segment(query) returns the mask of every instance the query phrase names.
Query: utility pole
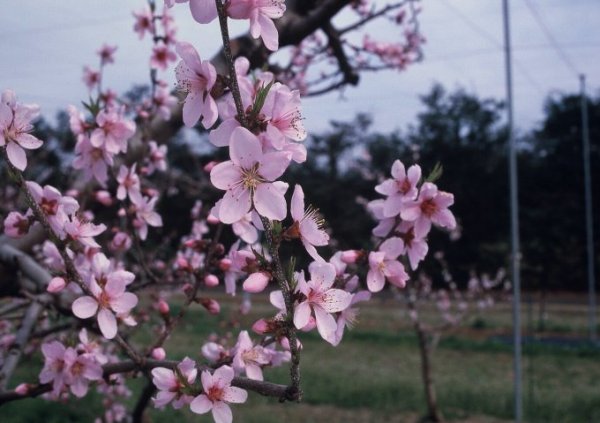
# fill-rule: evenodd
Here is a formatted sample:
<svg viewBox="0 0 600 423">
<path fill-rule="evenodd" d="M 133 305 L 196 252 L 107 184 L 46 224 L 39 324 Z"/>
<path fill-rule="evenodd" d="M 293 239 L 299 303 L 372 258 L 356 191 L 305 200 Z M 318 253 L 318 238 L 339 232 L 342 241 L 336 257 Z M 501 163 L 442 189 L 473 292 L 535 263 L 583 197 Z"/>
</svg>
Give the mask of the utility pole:
<svg viewBox="0 0 600 423">
<path fill-rule="evenodd" d="M 585 79 L 585 74 L 580 74 L 581 100 L 582 130 L 583 157 L 584 167 L 585 201 L 586 230 L 587 246 L 587 268 L 588 286 L 589 304 L 588 309 L 590 342 L 597 343 L 596 310 L 595 277 L 595 262 L 593 232 L 592 201 L 591 174 L 590 163 L 590 149 L 587 102 Z"/>
<path fill-rule="evenodd" d="M 520 423 L 523 417 L 522 400 L 521 336 L 520 283 L 520 245 L 519 236 L 518 203 L 517 165 L 516 148 L 516 142 L 514 134 L 512 76 L 510 27 L 510 20 L 508 0 L 503 0 L 504 45 L 505 49 L 506 87 L 507 94 L 508 142 L 509 175 L 510 189 L 511 251 L 513 294 L 513 337 L 514 359 L 514 392 L 515 422 Z"/>
</svg>

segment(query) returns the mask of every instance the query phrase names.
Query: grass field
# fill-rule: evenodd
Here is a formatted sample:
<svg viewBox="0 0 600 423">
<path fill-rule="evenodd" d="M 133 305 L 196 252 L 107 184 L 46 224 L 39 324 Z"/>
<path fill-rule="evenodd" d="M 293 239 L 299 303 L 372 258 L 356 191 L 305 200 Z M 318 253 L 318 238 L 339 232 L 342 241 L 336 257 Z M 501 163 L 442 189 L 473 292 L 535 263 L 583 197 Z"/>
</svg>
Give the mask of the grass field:
<svg viewBox="0 0 600 423">
<path fill-rule="evenodd" d="M 302 404 L 279 404 L 276 400 L 250 395 L 248 404 L 234 407 L 234 421 L 263 423 L 282 422 L 416 422 L 424 412 L 424 408 L 417 343 L 402 309 L 393 300 L 377 300 L 362 308 L 359 324 L 348 333 L 339 347 L 333 348 L 318 338 L 316 333 L 302 334 L 304 349 L 302 356 L 302 386 L 305 394 Z M 512 354 L 510 345 L 494 340 L 494 336 L 510 334 L 510 308 L 505 305 L 496 307 L 490 312 L 476 316 L 466 325 L 443 338 L 433 354 L 434 373 L 440 407 L 448 420 L 466 422 L 493 422 L 510 421 L 512 414 Z M 526 420 L 533 422 L 600 422 L 600 350 L 583 343 L 577 346 L 533 344 L 525 346 L 524 367 L 524 403 Z M 100 398 L 94 395 L 82 400 L 58 404 L 39 399 L 16 402 L 0 408 L 0 423 L 40 422 L 50 423 L 75 422 L 91 422 L 102 410 Z M 186 354 L 198 354 L 204 338 L 219 325 L 219 320 L 196 308 L 189 315 L 185 325 L 168 341 L 169 358 L 179 358 Z M 585 307 L 570 303 L 550 303 L 547 310 L 546 333 L 535 335 L 540 338 L 551 336 L 573 337 L 585 335 Z M 186 411 L 177 412 L 170 410 L 149 412 L 148 422 L 211 422 L 211 417 L 194 415 Z M 243 318 L 242 324 L 251 323 L 259 313 L 270 314 L 272 309 L 263 301 L 257 301 L 252 314 Z M 266 379 L 286 384 L 287 367 L 266 370 Z M 34 357 L 21 377 L 35 380 L 40 366 Z M 224 315 L 235 307 L 234 303 L 223 302 Z M 141 381 L 135 381 L 130 385 L 135 392 L 142 388 Z"/>
</svg>

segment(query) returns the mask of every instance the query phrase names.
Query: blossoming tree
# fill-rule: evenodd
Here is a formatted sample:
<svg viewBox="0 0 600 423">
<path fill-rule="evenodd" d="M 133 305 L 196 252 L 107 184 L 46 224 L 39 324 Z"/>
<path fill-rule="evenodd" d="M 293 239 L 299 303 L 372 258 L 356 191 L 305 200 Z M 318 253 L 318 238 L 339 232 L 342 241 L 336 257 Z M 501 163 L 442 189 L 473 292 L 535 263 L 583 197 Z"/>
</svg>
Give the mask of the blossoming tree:
<svg viewBox="0 0 600 423">
<path fill-rule="evenodd" d="M 324 341 L 337 346 L 357 312 L 357 305 L 389 283 L 401 289 L 410 281 L 403 262 L 406 256 L 414 270 L 427 252 L 426 238 L 433 225 L 450 230 L 456 225 L 450 209 L 454 197 L 423 178 L 418 167 L 405 168 L 399 160 L 393 165 L 391 178 L 375 188 L 386 198 L 372 202 L 380 242 L 369 252 L 338 252 L 326 259 L 319 251 L 331 238 L 320 215 L 307 204 L 301 185 L 291 188 L 281 179 L 290 165 L 302 165 L 308 152 L 302 143 L 307 136 L 301 116 L 301 98 L 357 82 L 356 71 L 404 67 L 418 57 L 417 12 L 410 1 L 378 7 L 366 1 L 284 2 L 280 0 L 190 0 L 186 6 L 199 24 L 220 26 L 224 50 L 215 60 L 203 60 L 192 43 L 177 40 L 176 29 L 168 9 L 187 0 L 166 0 L 163 9 L 150 0 L 146 9 L 135 13 L 134 29 L 141 39 L 150 34 L 153 44 L 150 60 L 151 87 L 148 96 L 133 104 L 102 85 L 103 73 L 114 60 L 116 46 L 105 45 L 98 51 L 100 68 L 85 67 L 83 79 L 91 94 L 84 110 L 69 106 L 70 128 L 76 140 L 71 166 L 78 174 L 68 191 L 27 180 L 27 151 L 41 148 L 44 142 L 31 134 L 38 107 L 19 103 L 13 91 L 3 91 L 0 104 L 0 141 L 4 169 L 15 190 L 9 192 L 5 201 L 13 209 L 5 218 L 0 260 L 18 271 L 0 287 L 1 296 L 11 299 L 0 304 L 0 404 L 41 395 L 51 400 L 84 396 L 93 388 L 105 396 L 106 411 L 97 421 L 141 421 L 147 406 L 187 408 L 197 414 L 211 413 L 217 423 L 232 422 L 231 404 L 245 403 L 249 391 L 286 401 L 302 399 L 299 331 L 317 330 Z M 177 118 L 176 100 L 159 74 L 174 69 L 183 103 L 181 120 L 188 127 L 203 125 L 213 146 L 226 149 L 230 159 L 206 165 L 212 186 L 223 194 L 216 204 L 197 204 L 192 211 L 192 231 L 179 242 L 179 248 L 158 258 L 150 241 L 164 224 L 160 211 L 160 181 L 168 167 L 167 146 L 158 142 L 161 122 Z M 166 342 L 196 303 L 217 314 L 221 307 L 212 292 L 223 282 L 227 294 L 262 292 L 271 282 L 279 288 L 269 293 L 275 316 L 263 316 L 249 330 L 241 330 L 232 348 L 210 340 L 201 347 L 206 363 L 187 357 L 180 361 L 170 360 Z M 404 44 L 378 43 L 367 37 L 359 44 L 344 36 L 378 18 L 389 19 L 407 30 Z M 37 381 L 12 381 L 21 357 L 40 348 L 44 363 Z M 228 19 L 249 21 L 251 45 L 243 51 L 229 36 Z M 300 243 L 312 261 L 306 272 L 280 253 L 282 243 Z M 254 71 L 279 47 L 294 44 L 288 65 Z M 310 65 L 322 55 L 335 58 L 338 70 L 311 81 Z M 263 369 L 288 362 L 291 371 L 288 385 L 266 382 Z M 130 413 L 119 399 L 130 394 L 127 379 L 144 377 L 146 384 Z M 335 29 L 329 20 L 348 5 L 359 17 L 345 29 Z M 134 335 L 145 327 L 157 334 L 145 345 Z M 38 242 L 35 258 L 23 252 L 19 247 Z M 230 229 L 237 236 L 235 242 L 225 246 L 222 234 Z M 180 308 L 176 315 L 170 311 L 174 303 Z"/>
</svg>

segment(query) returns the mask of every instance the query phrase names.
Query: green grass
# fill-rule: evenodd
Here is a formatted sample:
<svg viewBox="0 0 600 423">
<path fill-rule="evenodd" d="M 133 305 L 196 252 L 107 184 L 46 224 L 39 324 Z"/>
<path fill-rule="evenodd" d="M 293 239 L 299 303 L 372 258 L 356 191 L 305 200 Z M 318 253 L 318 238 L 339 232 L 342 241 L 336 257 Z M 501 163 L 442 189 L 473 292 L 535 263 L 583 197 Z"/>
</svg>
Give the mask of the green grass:
<svg viewBox="0 0 600 423">
<path fill-rule="evenodd" d="M 356 328 L 347 334 L 339 347 L 333 348 L 321 340 L 316 333 L 300 334 L 304 347 L 301 367 L 304 396 L 302 404 L 280 404 L 275 400 L 251 394 L 247 405 L 234 406 L 234 420 L 240 422 L 397 422 L 416 421 L 425 411 L 416 338 L 395 303 L 382 301 L 366 307 Z M 433 355 L 434 374 L 440 408 L 448 419 L 457 421 L 482 422 L 510 421 L 512 414 L 512 347 L 502 342 L 488 340 L 488 335 L 509 334 L 508 308 L 499 308 L 485 317 L 486 325 L 481 329 L 466 328 L 442 339 Z M 568 348 L 531 343 L 524 348 L 524 400 L 526 420 L 533 422 L 600 422 L 600 350 L 585 345 Z M 99 396 L 91 395 L 80 401 L 70 400 L 60 404 L 39 399 L 20 401 L 0 407 L 0 423 L 18 423 L 90 422 L 103 411 Z M 198 307 L 191 312 L 183 325 L 168 341 L 169 358 L 180 358 L 187 354 L 197 359 L 204 338 L 213 332 L 230 329 L 234 338 L 238 330 L 223 324 L 218 317 L 210 316 Z M 147 422 L 211 422 L 210 416 L 197 416 L 187 411 L 150 410 Z M 560 324 L 570 329 L 567 333 L 574 336 L 581 328 L 582 319 L 570 305 Z M 34 381 L 40 368 L 39 357 L 33 357 L 20 372 L 21 379 Z M 272 382 L 287 383 L 288 368 L 266 369 L 266 378 Z M 256 305 L 256 313 L 271 313 L 270 308 L 260 300 Z M 151 338 L 152 334 L 140 333 L 133 340 L 143 344 Z M 140 380 L 130 381 L 131 390 L 138 393 L 144 383 Z M 255 319 L 255 315 L 241 317 L 241 326 L 246 327 Z M 224 303 L 224 316 L 236 308 L 234 303 Z M 559 316 L 561 310 L 555 309 L 552 314 Z M 134 401 L 133 397 L 126 402 L 131 407 Z"/>
</svg>

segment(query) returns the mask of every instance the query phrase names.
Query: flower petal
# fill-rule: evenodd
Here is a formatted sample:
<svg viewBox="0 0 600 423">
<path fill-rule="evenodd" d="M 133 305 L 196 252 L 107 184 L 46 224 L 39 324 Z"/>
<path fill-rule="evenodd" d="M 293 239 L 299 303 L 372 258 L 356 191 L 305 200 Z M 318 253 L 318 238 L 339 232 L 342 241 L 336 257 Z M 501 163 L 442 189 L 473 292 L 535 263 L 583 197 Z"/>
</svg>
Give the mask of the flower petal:
<svg viewBox="0 0 600 423">
<path fill-rule="evenodd" d="M 106 309 L 101 309 L 98 314 L 97 318 L 99 327 L 104 337 L 108 339 L 112 339 L 116 336 L 117 332 L 117 324 L 115 316 L 112 312 Z"/>
<path fill-rule="evenodd" d="M 85 319 L 90 317 L 94 315 L 97 311 L 98 305 L 97 301 L 93 298 L 89 296 L 84 296 L 77 299 L 73 302 L 72 307 L 73 314 L 77 317 L 81 319 Z"/>
<path fill-rule="evenodd" d="M 273 220 L 284 220 L 287 214 L 287 206 L 284 195 L 272 183 L 263 183 L 258 186 L 254 194 L 253 202 L 257 212 L 261 215 Z"/>
</svg>

